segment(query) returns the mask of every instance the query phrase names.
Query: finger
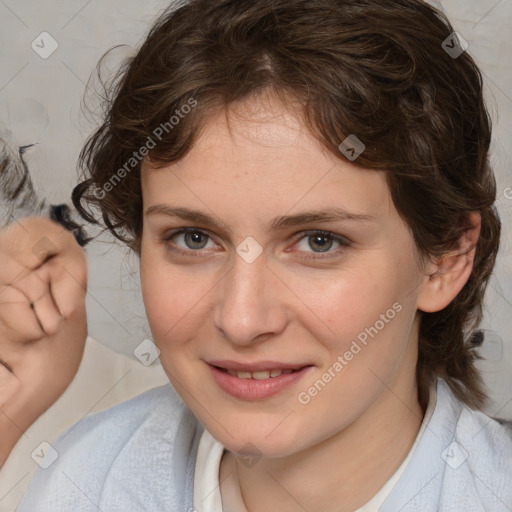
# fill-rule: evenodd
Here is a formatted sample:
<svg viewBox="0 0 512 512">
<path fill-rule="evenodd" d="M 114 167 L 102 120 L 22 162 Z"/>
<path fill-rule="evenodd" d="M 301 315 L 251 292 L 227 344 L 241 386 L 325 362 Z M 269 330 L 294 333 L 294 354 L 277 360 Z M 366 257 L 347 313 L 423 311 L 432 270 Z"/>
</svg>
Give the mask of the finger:
<svg viewBox="0 0 512 512">
<path fill-rule="evenodd" d="M 30 269 L 35 269 L 42 265 L 45 261 L 76 243 L 74 236 L 57 223 L 42 217 L 26 217 L 18 220 L 1 231 L 0 242 L 0 249 L 5 255 L 6 262 L 11 264 L 14 262 Z"/>
<path fill-rule="evenodd" d="M 57 334 L 64 320 L 59 311 L 52 296 L 50 286 L 44 291 L 46 292 L 42 296 L 35 300 L 30 302 L 30 306 L 34 313 L 38 321 L 41 328 L 47 336 L 51 336 Z"/>
<path fill-rule="evenodd" d="M 87 263 L 82 249 L 79 248 L 71 257 L 62 258 L 59 256 L 51 260 L 47 264 L 51 277 L 51 288 L 52 296 L 56 306 L 65 320 L 76 311 L 84 306 L 87 289 Z"/>
<path fill-rule="evenodd" d="M 46 264 L 34 271 L 24 281 L 21 288 L 25 293 L 29 301 L 30 306 L 35 315 L 40 326 L 46 335 L 53 335 L 57 333 L 64 319 L 53 297 L 52 288 L 54 276 L 54 271 L 52 266 Z"/>
<path fill-rule="evenodd" d="M 57 333 L 63 320 L 62 316 L 52 296 L 51 289 L 51 272 L 49 266 L 43 265 L 43 266 L 18 280 L 14 281 L 11 286 L 19 292 L 18 304 L 24 299 L 30 308 L 28 316 L 35 318 L 38 324 L 40 334 L 45 335 L 52 335 Z M 31 331 L 33 337 L 35 331 L 32 326 Z M 5 303 L 6 297 L 4 296 L 1 302 Z M 24 328 L 21 332 L 27 332 Z M 22 311 L 27 311 L 25 307 Z"/>
<path fill-rule="evenodd" d="M 2 339 L 0 339 L 0 347 L 2 350 L 10 343 L 20 343 L 34 341 L 39 339 L 45 335 L 36 316 L 34 311 L 30 308 L 30 302 L 23 292 L 8 285 L 0 295 L 0 327 L 2 335 Z"/>
<path fill-rule="evenodd" d="M 22 307 L 23 311 L 27 312 L 27 323 L 21 326 L 18 313 L 14 315 L 15 320 L 2 318 L 7 312 L 4 308 L 0 312 L 0 321 L 16 328 L 16 340 L 27 341 L 46 335 L 56 334 L 64 318 L 84 307 L 87 282 L 87 266 L 85 254 L 72 235 L 56 224 L 43 218 L 29 218 L 21 220 L 18 224 L 10 227 L 6 237 L 5 230 L 0 231 L 0 283 L 8 283 L 23 294 L 28 305 L 32 303 L 32 308 Z M 1 293 L 0 302 L 5 303 L 5 294 Z M 16 312 L 16 306 L 10 308 L 9 315 Z M 40 233 L 45 233 L 46 237 L 40 238 Z M 37 238 L 37 243 L 31 246 Z"/>
</svg>

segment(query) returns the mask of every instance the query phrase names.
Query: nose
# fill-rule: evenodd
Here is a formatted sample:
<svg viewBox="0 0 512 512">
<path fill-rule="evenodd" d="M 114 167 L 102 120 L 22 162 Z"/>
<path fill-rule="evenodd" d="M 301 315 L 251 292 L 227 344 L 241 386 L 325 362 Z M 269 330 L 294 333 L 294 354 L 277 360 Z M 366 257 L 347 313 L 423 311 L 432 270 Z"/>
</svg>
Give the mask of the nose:
<svg viewBox="0 0 512 512">
<path fill-rule="evenodd" d="M 287 310 L 284 296 L 286 288 L 272 270 L 268 269 L 264 253 L 250 264 L 236 254 L 233 267 L 217 285 L 213 318 L 215 326 L 231 343 L 241 346 L 249 345 L 269 339 L 283 331 L 287 321 Z"/>
</svg>

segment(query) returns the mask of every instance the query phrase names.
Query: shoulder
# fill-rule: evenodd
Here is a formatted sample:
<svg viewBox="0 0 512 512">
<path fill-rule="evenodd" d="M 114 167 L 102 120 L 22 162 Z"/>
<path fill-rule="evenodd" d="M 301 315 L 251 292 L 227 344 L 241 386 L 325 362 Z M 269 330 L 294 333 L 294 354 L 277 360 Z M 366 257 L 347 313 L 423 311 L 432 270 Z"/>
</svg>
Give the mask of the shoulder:
<svg viewBox="0 0 512 512">
<path fill-rule="evenodd" d="M 440 380 L 437 387 L 440 398 L 440 408 L 445 409 L 444 422 L 438 425 L 439 432 L 443 429 L 451 434 L 438 448 L 442 459 L 439 466 L 442 476 L 440 502 L 443 506 L 442 510 L 450 510 L 448 503 L 453 503 L 455 496 L 457 504 L 461 509 L 482 511 L 491 510 L 496 512 L 509 510 L 512 506 L 512 445 L 512 425 L 509 421 L 501 423 L 481 411 L 471 409 L 457 399 L 444 380 Z"/>
<path fill-rule="evenodd" d="M 436 401 L 433 413 L 403 474 L 380 510 L 384 512 L 393 512 L 397 510 L 404 512 L 427 512 L 431 510 L 437 510 L 441 512 L 454 512 L 462 510 L 484 512 L 488 510 L 495 512 L 509 512 L 512 508 L 512 428 L 509 422 L 502 424 L 482 412 L 469 409 L 454 394 L 444 379 L 438 379 L 436 385 Z"/>
<path fill-rule="evenodd" d="M 135 510 L 134 503 L 144 503 L 144 510 L 164 510 L 162 503 L 184 499 L 194 467 L 198 438 L 202 428 L 170 384 L 154 389 L 102 412 L 85 418 L 64 432 L 47 451 L 44 464 L 44 459 L 18 509 L 19 512 L 56 512 L 73 509 L 79 511 L 98 510 Z"/>
<path fill-rule="evenodd" d="M 477 492 L 480 501 L 484 509 L 501 510 L 510 510 L 512 506 L 512 422 L 497 420 L 480 411 L 471 410 L 461 403 L 451 447 L 455 452 L 457 458 L 454 464 L 447 464 L 446 473 L 446 482 L 464 481 Z"/>
</svg>

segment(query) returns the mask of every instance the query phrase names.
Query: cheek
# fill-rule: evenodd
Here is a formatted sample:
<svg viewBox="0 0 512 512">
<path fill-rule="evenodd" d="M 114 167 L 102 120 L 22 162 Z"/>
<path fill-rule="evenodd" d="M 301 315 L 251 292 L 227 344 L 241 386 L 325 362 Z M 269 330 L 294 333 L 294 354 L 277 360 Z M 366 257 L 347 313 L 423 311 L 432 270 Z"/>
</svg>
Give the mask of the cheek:
<svg viewBox="0 0 512 512">
<path fill-rule="evenodd" d="M 198 331 L 200 323 L 197 318 L 204 315 L 204 310 L 208 302 L 208 294 L 213 285 L 212 278 L 207 276 L 196 275 L 169 264 L 162 257 L 149 252 L 141 258 L 141 286 L 146 314 L 152 333 L 154 342 L 162 352 L 167 351 L 185 342 Z"/>
<path fill-rule="evenodd" d="M 371 261 L 358 260 L 358 264 L 337 273 L 316 274 L 314 278 L 296 278 L 290 281 L 290 288 L 301 301 L 294 300 L 297 305 L 296 314 L 303 327 L 325 347 L 329 360 L 323 362 L 332 364 L 338 356 L 347 353 L 347 360 L 357 359 L 358 364 L 350 366 L 389 365 L 405 350 L 416 309 L 414 289 L 414 272 L 410 261 L 381 253 L 378 258 L 372 257 Z"/>
<path fill-rule="evenodd" d="M 159 260 L 151 249 L 145 249 L 142 253 L 140 262 L 141 278 L 141 287 L 144 304 L 148 320 L 155 342 L 159 348 L 162 340 L 168 331 L 172 329 L 180 312 L 180 302 L 179 298 L 183 292 L 177 293 L 173 292 L 176 288 L 173 284 L 172 279 L 164 265 Z"/>
<path fill-rule="evenodd" d="M 323 276 L 317 274 L 306 279 L 297 277 L 294 282 L 290 282 L 290 288 L 297 298 L 296 303 L 303 311 L 302 320 L 308 323 L 308 327 L 315 330 L 319 339 L 331 337 L 335 340 L 350 338 L 379 319 L 379 315 L 389 309 L 397 299 L 398 290 L 393 276 L 386 275 L 382 269 L 362 265 L 360 268 L 327 273 Z"/>
<path fill-rule="evenodd" d="M 168 277 L 159 278 L 159 273 L 155 272 L 145 278 L 143 282 L 143 296 L 146 313 L 151 330 L 153 334 L 154 340 L 157 345 L 165 343 L 168 339 L 172 338 L 180 319 L 186 316 L 188 308 L 190 289 L 176 286 L 176 282 Z"/>
</svg>

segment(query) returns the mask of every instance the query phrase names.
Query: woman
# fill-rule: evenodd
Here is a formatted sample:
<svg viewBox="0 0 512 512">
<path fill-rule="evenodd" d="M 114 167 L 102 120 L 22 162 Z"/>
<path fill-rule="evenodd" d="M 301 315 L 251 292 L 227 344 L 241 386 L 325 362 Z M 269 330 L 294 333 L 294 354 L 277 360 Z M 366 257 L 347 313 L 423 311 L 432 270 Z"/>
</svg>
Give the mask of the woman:
<svg viewBox="0 0 512 512">
<path fill-rule="evenodd" d="M 510 429 L 480 412 L 486 393 L 474 364 L 472 337 L 480 320 L 482 299 L 498 249 L 500 224 L 493 206 L 496 186 L 487 160 L 491 131 L 482 95 L 481 75 L 444 16 L 422 1 L 252 0 L 190 0 L 159 19 L 138 52 L 114 82 L 104 124 L 91 137 L 80 155 L 86 178 L 74 191 L 74 203 L 89 222 L 98 222 L 84 202 L 100 209 L 102 222 L 140 256 L 142 292 L 152 334 L 171 384 L 76 424 L 54 444 L 59 459 L 36 476 L 19 511 L 94 510 L 325 510 L 505 510 L 511 507 L 512 439 Z"/>
</svg>

